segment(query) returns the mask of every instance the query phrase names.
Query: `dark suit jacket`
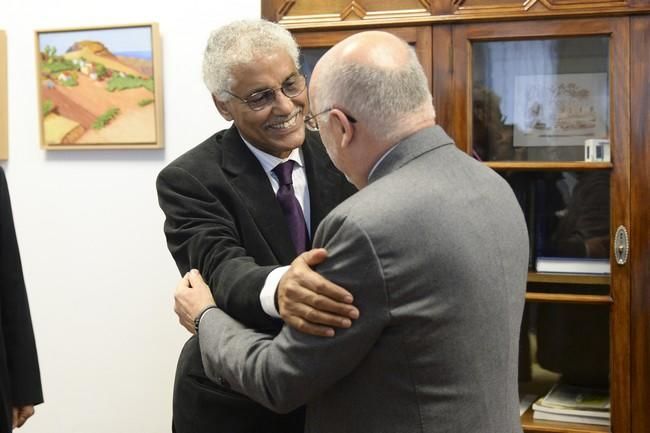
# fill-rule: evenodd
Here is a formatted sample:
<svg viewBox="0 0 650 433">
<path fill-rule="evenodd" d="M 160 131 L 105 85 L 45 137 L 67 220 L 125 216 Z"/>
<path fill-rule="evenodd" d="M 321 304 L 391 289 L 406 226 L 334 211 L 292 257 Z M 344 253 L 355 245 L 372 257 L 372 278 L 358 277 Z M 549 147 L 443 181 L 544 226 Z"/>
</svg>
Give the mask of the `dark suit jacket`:
<svg viewBox="0 0 650 433">
<path fill-rule="evenodd" d="M 0 166 L 0 433 L 10 433 L 12 417 L 11 407 L 39 403 L 43 402 L 39 368 L 29 308 L 15 232 L 8 190 L 4 172 Z"/>
<path fill-rule="evenodd" d="M 209 310 L 200 322 L 199 341 L 207 376 L 226 383 L 272 409 L 282 411 L 307 403 L 307 433 L 521 433 L 516 364 L 528 266 L 528 239 L 523 214 L 509 185 L 496 173 L 458 149 L 438 126 L 420 130 L 394 147 L 373 172 L 368 186 L 338 206 L 323 220 L 314 237 L 314 244 L 328 248 L 329 258 L 316 269 L 326 277 L 351 291 L 361 315 L 349 329 L 339 330 L 334 338 L 313 337 L 286 326 L 274 339 L 246 328 L 218 309 Z"/>
<path fill-rule="evenodd" d="M 235 127 L 218 133 L 172 162 L 162 170 L 157 180 L 159 203 L 166 216 L 165 231 L 169 248 L 182 274 L 193 268 L 199 269 L 210 286 L 220 307 L 243 323 L 257 330 L 275 334 L 281 328 L 281 321 L 269 317 L 263 311 L 258 297 L 269 272 L 280 265 L 288 265 L 296 256 L 283 214 L 267 177 L 258 161 L 244 144 Z M 272 413 L 242 396 L 210 382 L 204 375 L 196 340 L 191 337 L 182 351 L 178 366 L 174 394 L 174 425 L 177 433 L 227 432 L 232 433 L 276 432 L 281 433 L 302 432 L 302 417 L 282 417 Z M 310 197 L 312 234 L 325 215 L 346 197 L 353 193 L 354 189 L 330 161 L 317 135 L 308 132 L 302 149 Z"/>
</svg>

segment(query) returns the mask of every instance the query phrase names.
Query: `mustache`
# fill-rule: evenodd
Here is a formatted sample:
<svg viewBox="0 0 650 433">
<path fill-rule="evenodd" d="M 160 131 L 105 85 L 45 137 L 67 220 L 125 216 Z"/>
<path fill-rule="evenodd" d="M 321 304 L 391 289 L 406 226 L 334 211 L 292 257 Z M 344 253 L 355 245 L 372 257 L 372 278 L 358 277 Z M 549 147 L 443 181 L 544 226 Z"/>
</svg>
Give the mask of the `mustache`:
<svg viewBox="0 0 650 433">
<path fill-rule="evenodd" d="M 298 107 L 292 111 L 289 115 L 285 116 L 277 116 L 267 122 L 267 126 L 269 124 L 273 124 L 282 123 L 287 121 L 297 115 L 301 114 L 303 111 L 303 109 Z"/>
</svg>

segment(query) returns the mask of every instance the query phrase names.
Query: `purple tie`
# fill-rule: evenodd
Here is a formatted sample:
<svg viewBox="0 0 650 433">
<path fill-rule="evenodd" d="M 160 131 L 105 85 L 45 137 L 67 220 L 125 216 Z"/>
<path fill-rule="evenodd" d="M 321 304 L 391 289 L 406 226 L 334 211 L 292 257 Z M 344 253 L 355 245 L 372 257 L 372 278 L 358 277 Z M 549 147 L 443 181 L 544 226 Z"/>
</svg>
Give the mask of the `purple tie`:
<svg viewBox="0 0 650 433">
<path fill-rule="evenodd" d="M 290 234 L 297 253 L 297 255 L 307 250 L 308 246 L 308 234 L 302 209 L 298 201 L 295 196 L 292 180 L 292 174 L 294 161 L 290 160 L 279 164 L 272 170 L 277 176 L 279 183 L 279 188 L 277 194 L 277 198 L 287 222 Z"/>
</svg>

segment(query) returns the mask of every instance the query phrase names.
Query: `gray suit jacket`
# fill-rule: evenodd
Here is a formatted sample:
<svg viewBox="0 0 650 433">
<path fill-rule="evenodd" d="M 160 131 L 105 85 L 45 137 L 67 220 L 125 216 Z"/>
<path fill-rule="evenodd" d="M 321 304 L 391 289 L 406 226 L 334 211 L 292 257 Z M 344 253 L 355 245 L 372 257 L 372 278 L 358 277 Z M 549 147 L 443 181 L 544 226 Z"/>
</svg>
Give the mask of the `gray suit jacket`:
<svg viewBox="0 0 650 433">
<path fill-rule="evenodd" d="M 410 433 L 414 432 L 487 433 L 521 432 L 518 410 L 517 368 L 519 332 L 524 300 L 528 258 L 528 239 L 524 219 L 513 193 L 502 177 L 457 149 L 442 129 L 436 126 L 419 131 L 398 144 L 377 167 L 368 186 L 335 208 L 320 224 L 313 243 L 328 248 L 330 257 L 317 271 L 352 292 L 361 315 L 348 330 L 339 331 L 334 339 L 308 336 L 285 326 L 276 338 L 248 330 L 219 310 L 210 310 L 201 321 L 199 337 L 204 366 L 208 376 L 226 383 L 275 411 L 287 411 L 307 402 L 306 432 L 341 433 Z"/>
</svg>

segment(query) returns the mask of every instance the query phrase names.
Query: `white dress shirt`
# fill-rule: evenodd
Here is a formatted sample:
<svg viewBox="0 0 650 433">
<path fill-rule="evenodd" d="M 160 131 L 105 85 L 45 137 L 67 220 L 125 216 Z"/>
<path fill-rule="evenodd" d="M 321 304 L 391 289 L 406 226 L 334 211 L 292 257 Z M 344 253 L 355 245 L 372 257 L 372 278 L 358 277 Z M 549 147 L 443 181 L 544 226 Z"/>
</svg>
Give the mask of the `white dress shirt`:
<svg viewBox="0 0 650 433">
<path fill-rule="evenodd" d="M 292 159 L 295 163 L 293 169 L 292 178 L 294 193 L 302 209 L 309 235 L 311 238 L 310 215 L 310 201 L 306 175 L 302 155 L 299 148 L 294 149 L 288 157 L 284 159 L 279 158 L 269 154 L 255 147 L 242 137 L 243 141 L 260 163 L 268 178 L 275 194 L 277 194 L 279 187 L 279 183 L 276 175 L 272 170 L 279 164 Z M 263 309 L 270 317 L 281 318 L 275 306 L 275 294 L 279 281 L 286 271 L 288 270 L 289 266 L 284 266 L 275 269 L 266 278 L 265 283 L 260 294 L 260 301 Z"/>
</svg>

